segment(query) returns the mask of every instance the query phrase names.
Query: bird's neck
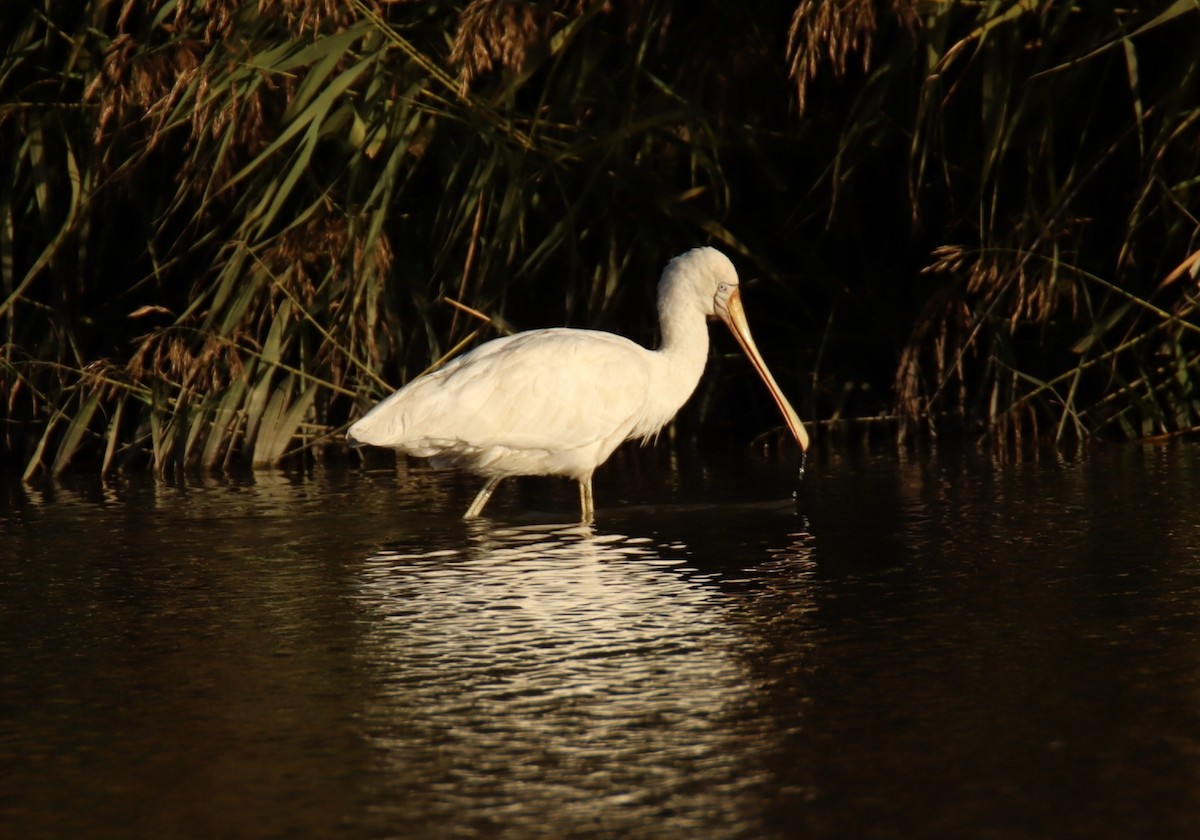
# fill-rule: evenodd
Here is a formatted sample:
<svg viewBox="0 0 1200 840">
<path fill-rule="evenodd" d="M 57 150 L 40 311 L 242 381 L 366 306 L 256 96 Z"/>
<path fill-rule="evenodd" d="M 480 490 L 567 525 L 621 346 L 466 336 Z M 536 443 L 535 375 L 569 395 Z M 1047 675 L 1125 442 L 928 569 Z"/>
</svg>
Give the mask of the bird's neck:
<svg viewBox="0 0 1200 840">
<path fill-rule="evenodd" d="M 670 358 L 695 364 L 698 362 L 701 368 L 707 356 L 709 337 L 706 315 L 689 300 L 678 301 L 674 295 L 666 295 L 660 298 L 658 305 L 661 339 L 658 352 Z"/>
<path fill-rule="evenodd" d="M 651 394 L 657 414 L 661 419 L 660 427 L 670 420 L 695 390 L 707 361 L 709 342 L 707 319 L 704 313 L 690 301 L 673 300 L 669 295 L 659 299 L 659 311 L 661 342 L 655 354 L 657 362 Z"/>
</svg>

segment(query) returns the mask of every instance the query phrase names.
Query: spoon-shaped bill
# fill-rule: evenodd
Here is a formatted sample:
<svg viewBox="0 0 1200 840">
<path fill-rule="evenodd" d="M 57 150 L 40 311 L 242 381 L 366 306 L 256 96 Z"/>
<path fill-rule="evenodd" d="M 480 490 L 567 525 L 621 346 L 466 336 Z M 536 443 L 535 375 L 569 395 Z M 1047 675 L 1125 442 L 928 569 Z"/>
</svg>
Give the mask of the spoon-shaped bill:
<svg viewBox="0 0 1200 840">
<path fill-rule="evenodd" d="M 724 307 L 718 307 L 718 314 L 730 329 L 771 393 L 789 428 L 803 452 L 807 450 L 809 440 L 808 435 L 797 414 L 782 392 L 758 350 L 752 337 L 741 302 L 739 290 L 734 289 L 727 299 Z"/>
</svg>

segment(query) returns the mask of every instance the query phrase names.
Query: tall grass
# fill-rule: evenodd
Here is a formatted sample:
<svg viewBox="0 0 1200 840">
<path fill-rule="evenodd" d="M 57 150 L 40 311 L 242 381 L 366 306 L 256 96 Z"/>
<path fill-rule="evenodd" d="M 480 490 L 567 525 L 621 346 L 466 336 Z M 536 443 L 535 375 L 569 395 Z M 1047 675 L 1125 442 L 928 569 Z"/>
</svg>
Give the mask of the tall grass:
<svg viewBox="0 0 1200 840">
<path fill-rule="evenodd" d="M 592 324 L 653 341 L 653 280 L 665 258 L 701 240 L 722 245 L 755 277 L 765 344 L 816 417 L 886 417 L 907 430 L 959 426 L 1004 438 L 1174 435 L 1200 426 L 1197 296 L 1200 99 L 1196 50 L 1200 11 L 1196 1 L 1099 7 L 1023 2 L 962 3 L 850 0 L 756 4 L 485 0 L 448 4 L 348 0 L 163 0 L 58 4 L 22 0 L 0 20 L 0 153 L 10 174 L 0 185 L 0 453 L 33 476 L 89 457 L 104 472 L 147 463 L 160 471 L 243 462 L 263 464 L 337 445 L 339 431 L 370 402 L 447 353 L 516 325 Z M 712 394 L 735 388 L 721 366 L 695 404 L 719 428 L 738 421 Z"/>
<path fill-rule="evenodd" d="M 815 274 L 824 277 L 830 314 L 816 370 L 836 416 L 874 415 L 906 433 L 955 429 L 1008 444 L 1039 439 L 1069 445 L 1098 436 L 1129 439 L 1188 433 L 1200 429 L 1200 349 L 1196 303 L 1200 248 L 1200 53 L 1191 47 L 1200 35 L 1200 4 L 1192 0 L 1159 3 L 1083 4 L 1040 2 L 929 3 L 912 0 L 847 0 L 835 3 L 800 2 L 793 13 L 787 47 L 798 103 L 811 122 L 831 127 L 820 194 L 827 202 L 829 242 L 821 245 Z M 852 360 L 865 355 L 893 358 L 890 406 L 880 399 L 879 364 L 864 367 Z"/>
<path fill-rule="evenodd" d="M 1133 439 L 1200 429 L 1200 359 L 1195 306 L 1196 256 L 1200 251 L 1200 143 L 1200 53 L 1185 46 L 1200 36 L 1200 4 L 1187 2 L 1090 7 L 1051 3 L 965 4 L 936 16 L 922 38 L 924 70 L 913 125 L 908 183 L 916 223 L 932 235 L 937 246 L 925 271 L 925 303 L 902 354 L 895 385 L 899 409 L 909 419 L 949 412 L 979 423 L 1002 439 L 1043 436 L 1063 444 L 1099 434 Z"/>
<path fill-rule="evenodd" d="M 707 234 L 739 247 L 717 220 L 726 189 L 709 118 L 644 66 L 664 11 L 649 3 L 642 19 L 618 35 L 596 25 L 604 4 L 580 3 L 511 15 L 513 4 L 478 2 L 460 11 L 426 4 L 286 2 L 86 3 L 79 11 L 31 7 L 6 26 L 13 48 L 4 60 L 3 146 L 14 178 L 2 197 L 5 341 L 0 368 L 6 403 L 5 449 L 34 471 L 61 471 L 81 450 L 99 453 L 103 471 L 148 458 L 157 470 L 242 460 L 264 465 L 329 442 L 357 408 L 388 390 L 379 373 L 400 380 L 468 337 L 493 330 L 438 302 L 447 296 L 502 314 L 514 292 L 547 300 L 527 316 L 603 323 L 624 292 L 617 280 L 633 267 L 657 266 L 675 245 Z M 649 230 L 676 232 L 658 239 L 642 235 Z"/>
</svg>

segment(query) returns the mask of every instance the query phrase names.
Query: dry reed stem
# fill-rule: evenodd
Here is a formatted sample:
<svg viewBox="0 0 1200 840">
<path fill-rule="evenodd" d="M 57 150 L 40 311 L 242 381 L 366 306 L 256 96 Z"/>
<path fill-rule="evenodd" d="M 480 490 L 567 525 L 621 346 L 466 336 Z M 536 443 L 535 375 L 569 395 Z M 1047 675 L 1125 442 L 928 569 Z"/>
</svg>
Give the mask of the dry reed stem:
<svg viewBox="0 0 1200 840">
<path fill-rule="evenodd" d="M 497 66 L 513 72 L 521 72 L 531 50 L 545 38 L 549 30 L 549 20 L 545 7 L 522 0 L 472 0 L 462 12 L 449 60 L 462 68 L 462 85 L 465 90 L 476 79 Z"/>
<path fill-rule="evenodd" d="M 824 62 L 828 61 L 836 77 L 845 76 L 852 55 L 859 52 L 864 72 L 870 68 L 873 37 L 879 25 L 875 0 L 801 0 L 793 14 L 787 37 L 786 57 L 790 64 L 789 74 L 796 86 L 797 104 L 801 112 L 805 111 L 808 86 L 818 74 Z M 890 13 L 903 29 L 914 30 L 919 22 L 916 0 L 890 0 Z"/>
</svg>

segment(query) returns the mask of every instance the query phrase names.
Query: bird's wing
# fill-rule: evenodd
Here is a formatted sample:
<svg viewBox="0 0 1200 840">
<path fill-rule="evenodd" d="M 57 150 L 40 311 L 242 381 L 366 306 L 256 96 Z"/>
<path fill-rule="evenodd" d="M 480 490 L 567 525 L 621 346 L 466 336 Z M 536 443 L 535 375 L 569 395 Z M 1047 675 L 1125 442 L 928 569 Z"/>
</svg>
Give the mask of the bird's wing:
<svg viewBox="0 0 1200 840">
<path fill-rule="evenodd" d="M 554 450 L 595 445 L 617 434 L 625 438 L 646 398 L 650 380 L 647 357 L 650 352 L 632 342 L 610 333 L 568 329 L 550 329 L 523 333 L 489 342 L 434 373 L 414 381 L 372 411 L 386 416 L 393 440 L 386 445 L 401 446 L 421 456 L 452 448 L 485 449 L 495 447 Z"/>
<path fill-rule="evenodd" d="M 515 336 L 497 348 L 486 344 L 475 358 L 469 359 L 437 380 L 438 397 L 426 404 L 430 432 L 453 431 L 453 437 L 473 445 L 527 448 L 555 448 L 590 445 L 626 426 L 644 400 L 650 378 L 643 355 L 649 352 L 626 339 L 604 332 L 552 328 Z"/>
</svg>

